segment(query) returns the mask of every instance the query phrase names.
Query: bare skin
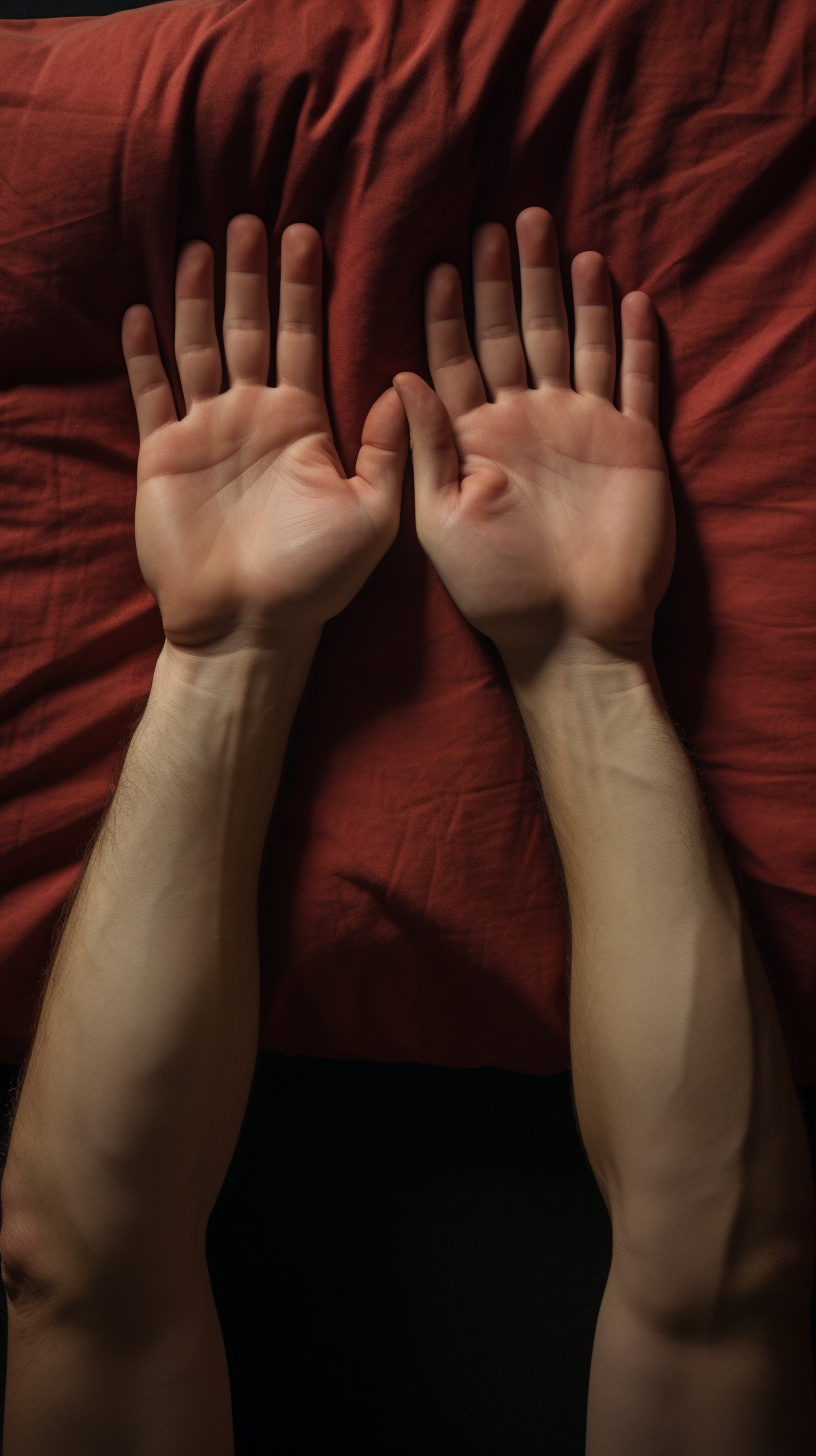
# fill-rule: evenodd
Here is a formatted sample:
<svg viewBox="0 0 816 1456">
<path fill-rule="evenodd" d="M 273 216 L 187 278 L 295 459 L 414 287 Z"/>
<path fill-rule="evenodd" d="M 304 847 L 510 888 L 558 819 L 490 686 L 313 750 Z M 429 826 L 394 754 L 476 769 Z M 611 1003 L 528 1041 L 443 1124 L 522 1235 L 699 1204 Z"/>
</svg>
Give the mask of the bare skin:
<svg viewBox="0 0 816 1456">
<path fill-rule="evenodd" d="M 615 407 L 616 357 L 611 290 L 603 258 L 585 252 L 572 265 L 576 326 L 572 365 L 553 223 L 542 209 L 530 208 L 517 221 L 522 287 L 522 333 L 517 322 L 506 233 L 493 223 L 474 237 L 476 364 L 466 332 L 458 275 L 448 264 L 433 270 L 426 291 L 426 334 L 435 393 L 414 374 L 394 380 L 410 422 L 420 539 L 457 606 L 499 648 L 530 737 L 564 868 L 572 918 L 571 1035 L 576 1106 L 585 1145 L 613 1220 L 613 1263 L 595 1334 L 586 1444 L 589 1456 L 803 1456 L 814 1449 L 814 1396 L 809 1324 L 813 1201 L 807 1146 L 773 1001 L 728 871 L 661 698 L 651 657 L 653 614 L 669 580 L 674 548 L 673 512 L 657 422 L 658 350 L 654 310 L 644 293 L 623 299 L 619 408 Z"/>
<path fill-rule="evenodd" d="M 576 1100 L 584 1139 L 613 1218 L 614 1261 L 595 1340 L 588 1425 L 589 1456 L 755 1456 L 812 1450 L 813 1408 L 807 1325 L 812 1213 L 807 1154 L 773 1007 L 730 880 L 659 695 L 649 654 L 653 613 L 672 568 L 672 510 L 656 422 L 657 356 L 653 310 L 643 294 L 624 300 L 620 411 L 612 403 L 616 366 L 608 278 L 597 254 L 575 260 L 575 390 L 551 220 L 537 208 L 519 218 L 525 349 L 515 320 L 506 235 L 493 225 L 476 235 L 475 266 L 479 369 L 470 352 L 455 271 L 437 269 L 429 280 L 426 330 L 436 394 L 413 375 L 395 381 L 411 422 L 420 538 L 463 613 L 499 645 L 530 734 L 566 872 L 573 919 L 572 1026 Z M 406 442 L 402 408 L 391 390 L 370 411 L 355 478 L 342 477 L 321 392 L 319 239 L 305 226 L 284 234 L 276 389 L 266 389 L 269 352 L 266 240 L 257 218 L 230 224 L 224 333 L 231 388 L 223 395 L 213 313 L 211 252 L 192 243 L 179 259 L 176 348 L 187 411 L 177 422 L 147 309 L 129 310 L 122 333 L 141 429 L 136 538 L 143 571 L 160 604 L 167 636 L 148 705 L 55 960 L 17 1115 L 3 1187 L 2 1260 L 11 1317 L 5 1447 L 10 1456 L 228 1456 L 232 1447 L 227 1370 L 204 1259 L 204 1228 L 238 1135 L 256 1054 L 258 1001 L 255 897 L 261 852 L 290 723 L 323 622 L 349 601 L 396 534 Z"/>
<path fill-rule="evenodd" d="M 296 225 L 283 234 L 276 388 L 267 388 L 270 350 L 266 235 L 259 219 L 242 215 L 229 226 L 224 337 L 230 387 L 223 395 L 214 319 L 212 252 L 204 243 L 190 243 L 179 258 L 175 345 L 187 413 L 177 421 L 149 310 L 137 305 L 125 315 L 122 337 L 141 431 L 136 527 L 140 564 L 161 608 L 167 639 L 111 810 L 97 841 L 54 963 L 13 1129 L 3 1186 L 2 1260 L 9 1305 L 9 1352 L 4 1451 L 12 1456 L 225 1456 L 233 1450 L 229 1383 L 204 1252 L 206 1222 L 229 1164 L 244 1112 L 258 1047 L 258 960 L 255 905 L 260 861 L 289 729 L 323 623 L 350 600 L 396 536 L 407 444 L 404 414 L 393 389 L 376 401 L 366 421 L 355 477 L 346 480 L 334 448 L 322 387 L 320 240 L 312 228 Z"/>
</svg>

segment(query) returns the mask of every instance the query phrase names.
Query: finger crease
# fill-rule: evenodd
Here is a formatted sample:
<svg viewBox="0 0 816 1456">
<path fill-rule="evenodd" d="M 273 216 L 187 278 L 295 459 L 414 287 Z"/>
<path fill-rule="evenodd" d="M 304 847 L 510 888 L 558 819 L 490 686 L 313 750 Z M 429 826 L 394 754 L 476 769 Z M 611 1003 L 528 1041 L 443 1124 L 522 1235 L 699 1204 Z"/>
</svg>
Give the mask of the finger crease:
<svg viewBox="0 0 816 1456">
<path fill-rule="evenodd" d="M 470 354 L 463 353 L 452 357 L 435 366 L 438 370 L 459 366 L 465 363 L 475 362 Z"/>
<path fill-rule="evenodd" d="M 526 331 L 565 331 L 564 321 L 559 315 L 540 315 L 527 319 L 523 319 L 523 326 Z"/>
<path fill-rule="evenodd" d="M 229 332 L 233 330 L 251 332 L 261 332 L 266 328 L 266 324 L 264 320 L 248 317 L 244 318 L 232 318 L 225 326 L 225 332 Z"/>
<path fill-rule="evenodd" d="M 186 344 L 181 344 L 176 346 L 176 352 L 177 356 L 181 355 L 215 353 L 217 352 L 217 345 L 210 343 L 190 343 Z"/>
<path fill-rule="evenodd" d="M 518 332 L 514 325 L 509 324 L 498 324 L 481 329 L 480 337 L 484 340 L 496 340 L 511 337 L 518 338 Z"/>
</svg>

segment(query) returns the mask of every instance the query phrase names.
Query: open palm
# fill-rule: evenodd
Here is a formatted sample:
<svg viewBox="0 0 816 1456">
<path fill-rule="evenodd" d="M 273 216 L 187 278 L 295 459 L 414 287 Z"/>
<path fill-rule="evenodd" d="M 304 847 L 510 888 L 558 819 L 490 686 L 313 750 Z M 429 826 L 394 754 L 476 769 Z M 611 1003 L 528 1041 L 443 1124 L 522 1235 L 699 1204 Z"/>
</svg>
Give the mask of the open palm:
<svg viewBox="0 0 816 1456">
<path fill-rule="evenodd" d="M 474 239 L 475 327 L 479 365 L 470 349 L 457 270 L 445 264 L 432 271 L 426 288 L 426 336 L 435 393 L 415 375 L 400 375 L 395 382 L 409 417 L 417 496 L 417 526 L 421 541 L 458 606 L 473 625 L 493 638 L 509 663 L 541 654 L 564 631 L 625 651 L 649 640 L 655 608 L 668 582 L 674 547 L 673 515 L 665 461 L 657 426 L 657 334 L 652 305 L 644 293 L 629 294 L 622 307 L 623 351 L 619 411 L 614 404 L 616 360 L 611 291 L 606 266 L 598 254 L 581 254 L 573 265 L 575 308 L 574 390 L 570 382 L 570 346 L 552 218 L 540 208 L 530 208 L 517 220 L 522 286 L 522 344 L 514 302 L 507 235 L 497 223 L 483 226 Z"/>
<path fill-rule="evenodd" d="M 180 646 L 205 646 L 238 638 L 270 642 L 293 636 L 312 636 L 352 598 L 396 535 L 407 440 L 403 409 L 393 389 L 379 398 L 367 417 L 355 477 L 346 478 L 335 449 L 323 392 L 321 330 L 321 246 L 318 234 L 309 225 L 292 225 L 283 233 L 276 387 L 268 388 L 270 344 L 266 232 L 259 218 L 243 214 L 229 223 L 223 337 L 230 387 L 221 394 L 222 370 L 214 317 L 212 250 L 203 242 L 189 243 L 180 256 L 176 284 L 176 354 L 187 413 L 179 420 L 159 354 L 151 312 L 140 304 L 128 310 L 123 321 L 123 342 L 140 428 L 136 526 L 137 551 L 144 578 L 158 600 L 167 637 Z"/>
</svg>

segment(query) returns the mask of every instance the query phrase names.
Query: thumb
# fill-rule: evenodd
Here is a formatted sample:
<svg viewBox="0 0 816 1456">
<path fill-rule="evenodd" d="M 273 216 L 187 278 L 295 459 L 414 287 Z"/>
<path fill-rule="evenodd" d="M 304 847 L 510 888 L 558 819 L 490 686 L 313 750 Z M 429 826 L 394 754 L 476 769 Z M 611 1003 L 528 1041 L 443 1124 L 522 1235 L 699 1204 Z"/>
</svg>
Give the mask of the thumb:
<svg viewBox="0 0 816 1456">
<path fill-rule="evenodd" d="M 451 422 L 447 410 L 438 395 L 417 374 L 401 373 L 394 378 L 394 387 L 402 402 L 408 419 L 413 460 L 416 502 L 418 515 L 435 504 L 441 495 L 459 488 L 459 459 L 455 445 Z"/>
<path fill-rule="evenodd" d="M 356 464 L 356 476 L 374 491 L 384 504 L 392 504 L 398 513 L 408 448 L 408 435 L 404 410 L 395 389 L 390 387 L 373 404 L 364 422 L 361 445 Z"/>
</svg>

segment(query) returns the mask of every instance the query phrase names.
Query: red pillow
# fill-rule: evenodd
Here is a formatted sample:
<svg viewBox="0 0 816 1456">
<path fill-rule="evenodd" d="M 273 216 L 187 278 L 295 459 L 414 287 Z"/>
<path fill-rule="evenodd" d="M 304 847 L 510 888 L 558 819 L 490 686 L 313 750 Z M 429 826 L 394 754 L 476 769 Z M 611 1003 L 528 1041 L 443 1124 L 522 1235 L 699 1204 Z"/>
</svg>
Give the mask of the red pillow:
<svg viewBox="0 0 816 1456">
<path fill-rule="evenodd" d="M 211 241 L 222 277 L 225 224 L 236 211 L 257 211 L 269 226 L 273 255 L 285 224 L 305 219 L 322 230 L 326 251 L 328 386 L 340 453 L 351 464 L 367 407 L 397 369 L 424 367 L 420 285 L 429 263 L 450 258 L 467 273 L 473 225 L 539 202 L 554 211 L 566 259 L 587 246 L 606 252 L 619 290 L 646 287 L 664 320 L 664 425 L 680 522 L 677 567 L 656 631 L 660 671 L 674 713 L 698 761 L 768 958 L 799 1078 L 816 1081 L 814 950 L 814 363 L 816 58 L 807 0 L 772 1 L 533 0 L 429 0 L 406 8 L 395 0 L 192 0 L 94 19 L 0 23 L 0 423 L 3 494 L 3 757 L 0 1059 L 24 1057 L 52 929 L 103 806 L 161 640 L 159 619 L 137 571 L 132 530 L 136 429 L 118 343 L 121 314 L 132 301 L 151 302 L 171 369 L 173 270 L 178 244 L 195 236 Z M 261 1044 L 288 1052 L 556 1071 L 566 1066 L 566 919 L 524 739 L 491 648 L 463 623 L 416 545 L 407 496 L 401 537 L 350 608 L 327 626 L 294 737 L 260 888 L 265 1008 Z"/>
</svg>

